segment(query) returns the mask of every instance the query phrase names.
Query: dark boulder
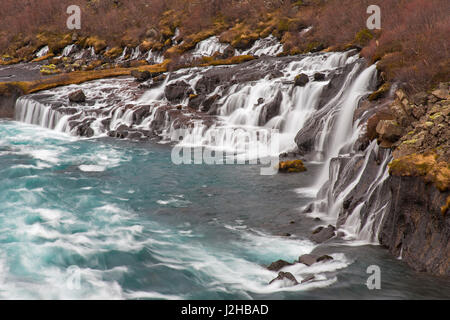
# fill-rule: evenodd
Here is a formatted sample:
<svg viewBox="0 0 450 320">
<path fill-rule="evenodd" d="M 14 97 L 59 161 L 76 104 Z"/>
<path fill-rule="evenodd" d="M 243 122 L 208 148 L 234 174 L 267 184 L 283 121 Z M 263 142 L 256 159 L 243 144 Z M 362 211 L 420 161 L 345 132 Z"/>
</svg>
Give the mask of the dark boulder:
<svg viewBox="0 0 450 320">
<path fill-rule="evenodd" d="M 186 82 L 182 80 L 170 84 L 166 86 L 165 91 L 165 95 L 167 99 L 171 102 L 178 103 L 189 96 L 189 95 L 193 94 L 193 91 L 190 85 Z"/>
<path fill-rule="evenodd" d="M 306 254 L 299 257 L 299 263 L 306 264 L 304 265 L 310 266 L 314 264 L 319 262 L 323 262 L 333 260 L 333 257 L 332 257 L 328 255 L 324 255 L 320 256 L 312 254 Z"/>
<path fill-rule="evenodd" d="M 302 278 L 301 284 L 303 284 L 311 281 L 315 279 L 315 276 L 313 275 L 307 275 L 303 280 Z"/>
<path fill-rule="evenodd" d="M 315 263 L 317 262 L 318 256 L 316 255 L 310 254 L 306 254 L 299 257 L 299 263 L 306 264 L 304 265 L 310 266 Z"/>
<path fill-rule="evenodd" d="M 295 81 L 294 84 L 295 86 L 299 86 L 303 87 L 304 86 L 309 82 L 309 78 L 306 74 L 302 73 L 303 74 L 300 74 L 295 77 Z"/>
<path fill-rule="evenodd" d="M 86 97 L 83 91 L 84 90 L 80 90 L 82 89 L 78 90 L 69 94 L 69 101 L 76 103 L 82 103 L 86 101 Z"/>
<path fill-rule="evenodd" d="M 274 279 L 269 282 L 270 285 L 276 281 L 288 280 L 292 282 L 294 286 L 299 284 L 295 277 L 290 273 L 288 272 L 279 272 L 278 277 Z"/>
<path fill-rule="evenodd" d="M 334 226 L 330 225 L 327 227 L 320 227 L 313 231 L 313 235 L 312 233 L 311 238 L 314 242 L 320 243 L 324 242 L 330 239 L 335 236 L 335 232 L 336 228 Z"/>
<path fill-rule="evenodd" d="M 268 270 L 273 271 L 278 271 L 283 268 L 287 266 L 293 265 L 292 264 L 286 261 L 282 260 L 277 260 L 279 261 L 274 262 L 269 266 L 267 268 Z"/>
<path fill-rule="evenodd" d="M 279 115 L 281 103 L 282 101 L 282 94 L 279 90 L 278 92 L 271 102 L 269 102 L 262 106 L 259 118 L 259 125 L 262 126 L 266 124 L 269 120 L 278 115 Z"/>
<path fill-rule="evenodd" d="M 325 79 L 325 74 L 318 72 L 314 74 L 314 80 L 317 81 L 324 81 Z"/>
<path fill-rule="evenodd" d="M 131 74 L 135 79 L 136 81 L 141 82 L 147 81 L 147 80 L 151 78 L 151 74 L 149 71 L 145 71 L 133 70 L 131 73 Z"/>
</svg>

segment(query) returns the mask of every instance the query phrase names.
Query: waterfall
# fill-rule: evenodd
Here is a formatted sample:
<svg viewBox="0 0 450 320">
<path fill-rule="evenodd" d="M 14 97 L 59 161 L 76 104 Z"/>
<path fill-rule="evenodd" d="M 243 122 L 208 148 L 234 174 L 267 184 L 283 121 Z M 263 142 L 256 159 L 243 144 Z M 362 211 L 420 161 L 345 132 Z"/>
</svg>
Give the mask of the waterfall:
<svg viewBox="0 0 450 320">
<path fill-rule="evenodd" d="M 199 42 L 196 46 L 192 53 L 192 56 L 196 57 L 207 56 L 211 56 L 215 53 L 218 52 L 223 53 L 228 46 L 228 45 L 220 42 L 218 37 L 217 36 L 213 36 L 209 38 Z"/>
<path fill-rule="evenodd" d="M 49 47 L 47 46 L 42 47 L 36 54 L 35 53 L 36 58 L 40 58 L 48 54 L 49 52 Z"/>
<path fill-rule="evenodd" d="M 358 139 L 365 133 L 362 119 L 367 119 L 367 111 L 358 119 L 354 119 L 355 110 L 363 98 L 373 91 L 376 78 L 376 66 L 370 66 L 353 51 L 337 53 L 320 53 L 283 57 L 269 57 L 280 50 L 277 43 L 270 37 L 256 42 L 246 53 L 264 56 L 258 59 L 237 65 L 182 69 L 164 74 L 138 86 L 129 78 L 96 80 L 76 86 L 59 87 L 37 94 L 21 97 L 16 104 L 16 120 L 72 134 L 91 137 L 105 135 L 139 140 L 157 137 L 164 142 L 175 142 L 182 146 L 193 146 L 233 152 L 243 159 L 250 160 L 296 150 L 308 160 L 321 164 L 322 169 L 313 187 L 318 197 L 308 214 L 321 217 L 334 223 L 350 237 L 372 242 L 376 241 L 376 235 L 389 201 L 389 193 L 384 189 L 387 178 L 387 165 L 391 159 L 390 152 L 379 149 L 375 141 L 363 149 Z M 206 55 L 225 49 L 215 37 L 200 42 L 192 53 Z M 81 88 L 89 99 L 84 104 L 68 103 L 67 94 Z M 276 150 L 265 149 L 275 131 L 278 142 Z M 303 85 L 296 85 L 296 76 L 305 74 L 309 81 Z M 179 129 L 186 131 L 183 140 L 179 141 Z M 151 50 L 147 55 L 147 59 L 156 59 Z M 141 51 L 137 47 L 133 52 L 137 55 Z M 128 53 L 125 47 L 122 58 Z"/>
<path fill-rule="evenodd" d="M 277 38 L 271 35 L 262 39 L 258 39 L 253 45 L 252 47 L 246 50 L 237 52 L 237 55 L 248 55 L 261 56 L 266 55 L 271 56 L 275 56 L 278 54 L 283 52 L 283 45 L 279 42 Z"/>
</svg>

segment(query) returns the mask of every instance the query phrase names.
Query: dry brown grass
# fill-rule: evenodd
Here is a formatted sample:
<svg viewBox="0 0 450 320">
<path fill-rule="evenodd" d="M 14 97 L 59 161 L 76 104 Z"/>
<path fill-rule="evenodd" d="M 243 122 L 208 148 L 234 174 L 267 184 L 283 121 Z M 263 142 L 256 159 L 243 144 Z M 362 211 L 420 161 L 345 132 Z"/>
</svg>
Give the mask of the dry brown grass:
<svg viewBox="0 0 450 320">
<path fill-rule="evenodd" d="M 341 50 L 354 46 L 362 47 L 362 55 L 372 62 L 378 61 L 379 69 L 385 72 L 386 80 L 393 83 L 398 81 L 411 92 L 429 88 L 441 81 L 448 80 L 450 63 L 448 45 L 450 1 L 446 0 L 307 0 L 300 1 L 264 0 L 123 0 L 81 0 L 77 2 L 82 8 L 82 30 L 77 31 L 80 46 L 92 45 L 100 52 L 107 45 L 111 48 L 143 44 L 146 49 L 165 50 L 170 49 L 166 56 L 175 60 L 177 56 L 190 49 L 198 42 L 213 34 L 219 34 L 222 40 L 238 48 L 248 47 L 257 38 L 273 34 L 283 42 L 286 53 L 295 54 L 328 48 L 332 50 Z M 72 33 L 65 28 L 67 16 L 64 11 L 73 0 L 49 0 L 29 1 L 1 0 L 2 18 L 0 22 L 0 51 L 13 57 L 7 61 L 0 59 L 0 64 L 6 64 L 12 61 L 31 60 L 33 52 L 47 43 L 55 55 L 70 41 Z M 382 31 L 366 31 L 367 7 L 372 4 L 380 5 L 382 15 Z M 172 49 L 172 38 L 177 27 L 180 31 L 180 37 L 186 42 Z M 300 32 L 307 26 L 314 26 L 305 36 Z M 155 30 L 156 34 L 149 35 L 149 30 Z"/>
</svg>

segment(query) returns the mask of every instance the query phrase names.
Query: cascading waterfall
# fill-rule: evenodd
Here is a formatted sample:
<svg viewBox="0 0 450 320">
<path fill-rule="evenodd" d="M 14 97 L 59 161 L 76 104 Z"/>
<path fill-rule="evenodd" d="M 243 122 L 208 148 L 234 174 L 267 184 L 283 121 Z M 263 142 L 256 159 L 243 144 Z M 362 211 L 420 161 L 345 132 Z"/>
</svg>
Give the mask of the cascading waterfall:
<svg viewBox="0 0 450 320">
<path fill-rule="evenodd" d="M 271 139 L 260 139 L 275 131 L 279 133 L 279 145 L 275 155 L 300 148 L 307 135 L 312 136 L 305 145 L 310 145 L 310 159 L 323 163 L 323 170 L 316 183 L 317 199 L 311 214 L 324 215 L 355 237 L 373 242 L 385 209 L 389 200 L 382 191 L 387 177 L 387 164 L 390 160 L 390 153 L 378 149 L 377 143 L 372 143 L 363 151 L 359 151 L 358 139 L 363 133 L 363 126 L 358 118 L 354 121 L 354 112 L 362 98 L 371 91 L 376 75 L 376 66 L 366 68 L 364 60 L 359 58 L 355 51 L 339 53 L 319 53 L 302 56 L 286 57 L 266 57 L 235 66 L 184 69 L 167 74 L 163 82 L 155 83 L 150 80 L 151 89 L 137 88 L 132 79 L 108 79 L 94 81 L 80 85 L 57 88 L 35 95 L 21 97 L 16 104 L 16 120 L 78 135 L 95 136 L 106 135 L 141 139 L 157 135 L 168 141 L 177 140 L 177 130 L 184 129 L 188 132 L 179 145 L 200 146 L 218 150 L 233 151 L 249 159 L 260 158 L 274 154 L 261 154 L 259 150 L 269 150 L 260 146 Z M 280 49 L 279 44 L 269 37 L 256 42 L 255 46 L 242 54 L 275 55 Z M 200 42 L 193 52 L 203 56 L 226 49 L 215 37 Z M 67 103 L 67 96 L 70 92 L 82 88 L 88 98 L 96 98 L 83 104 Z M 362 177 L 373 173 L 372 183 L 364 188 L 364 195 L 348 200 L 362 184 Z M 310 80 L 305 86 L 295 86 L 295 77 L 301 73 L 306 74 Z M 154 59 L 152 51 L 146 54 L 147 59 Z M 373 168 L 373 159 L 379 162 L 379 166 Z M 316 80 L 316 73 L 322 74 L 321 80 Z M 351 203 L 346 210 L 342 209 L 346 202 Z M 142 54 L 137 47 L 133 55 Z M 122 60 L 128 52 L 126 47 L 122 55 Z"/>
</svg>

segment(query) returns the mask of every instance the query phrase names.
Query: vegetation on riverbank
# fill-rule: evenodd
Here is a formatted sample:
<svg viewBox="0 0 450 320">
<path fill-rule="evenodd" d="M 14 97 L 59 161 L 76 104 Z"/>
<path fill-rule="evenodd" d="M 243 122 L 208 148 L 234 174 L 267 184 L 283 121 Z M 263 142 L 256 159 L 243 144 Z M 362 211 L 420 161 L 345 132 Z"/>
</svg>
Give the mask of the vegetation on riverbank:
<svg viewBox="0 0 450 320">
<path fill-rule="evenodd" d="M 71 1 L 65 0 L 46 0 L 26 2 L 3 0 L 2 11 L 7 13 L 0 22 L 0 65 L 34 60 L 34 53 L 45 45 L 49 45 L 49 57 L 59 54 L 67 44 L 75 43 L 81 47 L 93 47 L 96 53 L 102 53 L 107 57 L 117 57 L 125 46 L 134 47 L 141 45 L 143 49 L 162 52 L 175 64 L 179 55 L 192 48 L 200 41 L 217 34 L 222 41 L 238 49 L 248 48 L 257 39 L 272 34 L 284 44 L 284 55 L 324 50 L 342 50 L 353 47 L 362 49 L 362 54 L 372 62 L 377 62 L 384 81 L 391 83 L 398 82 L 412 93 L 428 89 L 440 82 L 448 80 L 449 64 L 448 44 L 444 41 L 450 26 L 447 15 L 450 9 L 450 2 L 443 0 L 387 0 L 383 1 L 319 0 L 288 1 L 274 0 L 250 0 L 244 1 L 222 0 L 86 0 L 80 3 L 82 10 L 82 30 L 70 33 L 66 28 L 66 10 Z M 382 29 L 378 31 L 366 30 L 367 7 L 375 3 L 381 7 Z"/>
</svg>

